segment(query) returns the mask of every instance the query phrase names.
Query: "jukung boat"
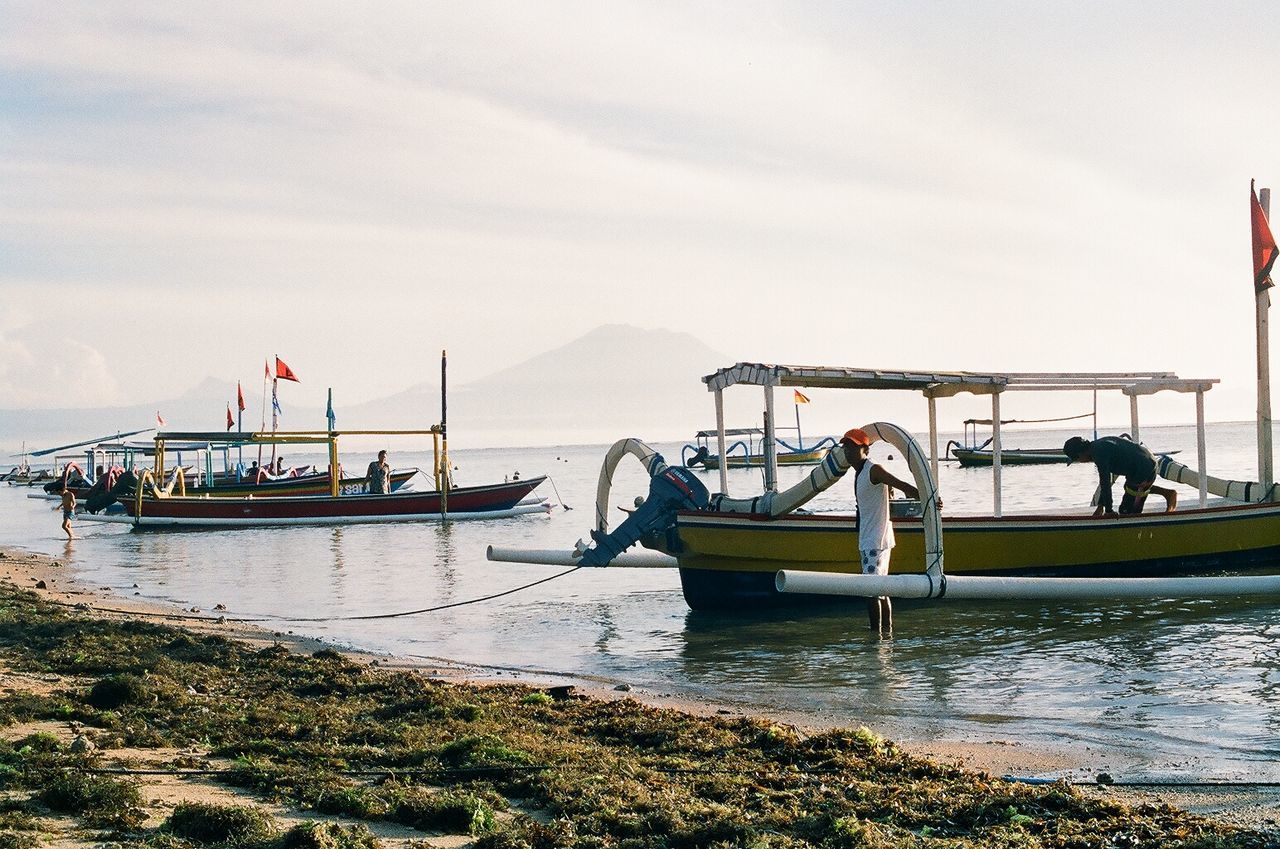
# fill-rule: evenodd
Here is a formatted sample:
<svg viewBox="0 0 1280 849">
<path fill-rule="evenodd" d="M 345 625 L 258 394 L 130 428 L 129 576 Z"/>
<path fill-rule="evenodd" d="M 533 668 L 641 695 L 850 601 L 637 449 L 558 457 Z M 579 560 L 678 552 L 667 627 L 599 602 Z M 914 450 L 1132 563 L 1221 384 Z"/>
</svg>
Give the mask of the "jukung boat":
<svg viewBox="0 0 1280 849">
<path fill-rule="evenodd" d="M 921 391 L 928 403 L 929 453 L 904 429 L 882 421 L 862 425 L 864 431 L 895 446 L 907 461 L 920 494 L 919 502 L 890 509 L 897 541 L 890 575 L 860 575 L 854 517 L 799 513 L 797 509 L 846 474 L 845 452 L 834 450 L 800 483 L 778 492 L 771 416 L 766 415 L 764 493 L 747 498 L 730 498 L 724 469 L 714 496 L 687 468 L 670 466 L 639 439 L 620 440 L 607 453 L 598 484 L 596 518 L 590 544 L 580 543 L 572 552 L 489 549 L 491 559 L 553 564 L 677 566 L 685 598 L 692 608 L 742 608 L 824 600 L 830 596 L 941 598 L 1166 598 L 1249 595 L 1270 598 L 1280 595 L 1280 507 L 1275 480 L 1269 373 L 1268 311 L 1271 267 L 1280 253 L 1267 221 L 1268 190 L 1260 200 L 1250 186 L 1258 376 L 1258 482 L 1211 479 L 1206 470 L 1204 396 L 1217 379 L 1182 379 L 1169 372 L 1113 374 L 929 372 L 738 363 L 702 378 L 715 400 L 720 447 L 724 446 L 723 391 L 738 384 L 763 388 L 766 412 L 778 387 Z M 1194 394 L 1197 438 L 1195 471 L 1165 455 L 1159 458 L 1159 476 L 1198 489 L 1198 503 L 1175 511 L 1109 519 L 1040 511 L 1033 515 L 1003 515 L 1002 495 L 1001 397 L 1010 391 L 1119 391 L 1129 398 L 1131 438 L 1139 442 L 1138 399 L 1165 391 Z M 942 515 L 936 485 L 939 462 L 936 400 L 963 393 L 991 397 L 993 510 L 985 516 Z M 627 454 L 641 460 L 651 477 L 649 497 L 613 531 L 608 530 L 608 505 L 613 471 Z M 651 552 L 626 552 L 637 541 Z"/>
<path fill-rule="evenodd" d="M 156 482 L 165 479 L 165 442 L 211 441 L 222 435 L 211 433 L 163 432 L 156 435 L 156 471 L 144 471 L 136 484 L 117 497 L 122 510 L 83 517 L 89 520 L 130 524 L 140 528 L 273 526 L 416 521 L 473 518 L 494 518 L 547 510 L 544 499 L 528 498 L 546 477 L 481 486 L 453 487 L 437 446 L 434 490 L 427 491 L 398 490 L 388 494 L 369 494 L 362 480 L 359 492 L 343 491 L 337 479 L 326 474 L 329 492 L 322 494 L 253 495 L 212 497 L 209 493 L 177 495 L 174 480 L 163 487 Z M 344 435 L 410 436 L 428 434 L 438 438 L 441 432 L 438 427 L 419 431 L 361 431 L 267 432 L 241 435 L 247 444 L 327 445 L 333 466 L 337 467 L 337 437 Z"/>
<path fill-rule="evenodd" d="M 710 440 L 717 437 L 718 433 L 714 430 L 704 430 L 696 432 L 694 443 L 683 446 L 681 453 L 682 464 L 691 468 L 701 466 L 709 471 L 720 468 L 720 457 L 725 455 L 728 468 L 763 467 L 766 463 L 763 447 L 764 430 L 760 428 L 736 428 L 725 430 L 725 438 L 736 438 L 722 454 L 711 453 Z M 807 447 L 793 446 L 778 438 L 778 444 L 782 448 L 775 453 L 777 465 L 813 465 L 821 461 L 826 452 L 835 442 L 831 437 L 825 437 L 816 443 Z"/>
<path fill-rule="evenodd" d="M 761 468 L 771 464 L 780 465 L 811 465 L 821 462 L 828 448 L 835 445 L 835 439 L 825 437 L 806 447 L 801 429 L 800 406 L 810 404 L 810 399 L 798 390 L 793 393 L 793 404 L 795 412 L 795 427 L 776 426 L 773 406 L 767 407 L 764 413 L 765 426 L 774 435 L 774 442 L 770 445 L 765 442 L 766 429 L 756 428 L 723 429 L 722 414 L 717 418 L 721 425 L 716 430 L 703 430 L 696 433 L 694 443 L 685 445 L 681 451 L 681 461 L 686 467 L 693 468 L 700 466 L 708 471 L 726 466 L 730 468 Z M 794 432 L 796 445 L 792 445 L 778 436 L 778 432 Z M 717 451 L 712 453 L 710 441 L 717 438 Z M 727 442 L 730 437 L 737 438 L 731 443 Z"/>
<path fill-rule="evenodd" d="M 994 440 L 994 436 L 979 444 L 977 426 L 993 426 L 992 419 L 965 419 L 963 441 L 949 440 L 946 447 L 946 456 L 955 459 L 961 467 L 990 467 L 994 461 L 994 450 L 990 447 Z M 1059 445 L 1042 448 L 1003 448 L 1001 458 L 1002 465 L 1027 465 L 1066 464 L 1068 459 Z M 1093 438 L 1098 438 L 1096 392 L 1093 412 L 1074 416 L 1040 419 L 1004 419 L 999 424 L 1039 424 L 1070 421 L 1093 417 Z M 1180 452 L 1176 451 L 1154 452 L 1172 455 Z M 1120 437 L 1131 438 L 1130 434 L 1124 433 Z"/>
<path fill-rule="evenodd" d="M 929 403 L 929 454 L 905 430 L 884 422 L 862 425 L 865 431 L 896 446 L 908 462 L 922 495 L 919 503 L 895 502 L 893 576 L 922 579 L 905 590 L 863 589 L 862 595 L 940 593 L 974 575 L 998 579 L 1067 578 L 1075 588 L 1118 594 L 1107 582 L 1185 575 L 1214 575 L 1228 571 L 1261 570 L 1275 575 L 1273 591 L 1280 591 L 1280 504 L 1274 501 L 1275 487 L 1210 478 L 1205 471 L 1204 396 L 1217 379 L 1182 379 L 1170 373 L 1046 374 L 899 371 L 739 363 L 702 378 L 716 395 L 735 385 L 761 386 L 767 396 L 780 386 L 920 391 Z M 1000 494 L 1001 454 L 996 424 L 993 511 L 985 516 L 941 516 L 936 507 L 937 456 L 936 399 L 966 393 L 990 395 L 998 423 L 1000 397 L 1008 391 L 1119 390 L 1131 399 L 1131 432 L 1138 435 L 1137 398 L 1165 390 L 1196 395 L 1198 471 L 1161 457 L 1161 476 L 1199 487 L 1198 506 L 1118 520 L 1064 514 L 1004 515 Z M 597 520 L 590 547 L 580 545 L 573 554 L 490 549 L 494 559 L 587 565 L 668 565 L 678 567 L 685 600 L 694 609 L 761 607 L 827 600 L 832 588 L 820 581 L 804 593 L 804 577 L 786 580 L 792 569 L 809 576 L 864 579 L 856 549 L 856 518 L 852 515 L 795 513 L 797 508 L 842 478 L 848 467 L 842 451 L 830 451 L 809 476 L 788 490 L 777 491 L 776 468 L 766 470 L 765 492 L 750 498 L 729 497 L 727 475 L 720 474 L 720 493 L 710 494 L 694 474 L 667 463 L 643 442 L 620 440 L 607 455 L 598 486 Z M 612 532 L 606 518 L 613 470 L 627 454 L 639 458 L 651 475 L 650 495 L 643 505 Z M 636 541 L 655 553 L 622 553 Z M 1143 586 L 1147 595 L 1170 591 Z M 1079 582 L 1102 577 L 1104 586 Z M 1224 497 L 1209 504 L 1210 491 Z"/>
<path fill-rule="evenodd" d="M 445 360 L 442 354 L 442 423 L 423 430 L 266 431 L 244 434 L 193 432 L 164 432 L 155 434 L 155 468 L 142 473 L 130 491 L 118 497 L 123 510 L 84 517 L 91 520 L 129 523 L 136 528 L 278 526 L 420 521 L 503 517 L 549 510 L 546 500 L 532 494 L 546 476 L 480 486 L 461 487 L 453 486 L 447 443 L 445 392 Z M 319 495 L 291 495 L 213 497 L 209 494 L 181 494 L 181 475 L 162 486 L 157 482 L 165 480 L 166 447 L 169 443 L 274 446 L 283 445 L 326 446 L 329 459 L 328 493 Z M 432 437 L 434 490 L 422 491 L 405 487 L 387 494 L 344 491 L 338 447 L 339 436 L 376 436 Z"/>
</svg>

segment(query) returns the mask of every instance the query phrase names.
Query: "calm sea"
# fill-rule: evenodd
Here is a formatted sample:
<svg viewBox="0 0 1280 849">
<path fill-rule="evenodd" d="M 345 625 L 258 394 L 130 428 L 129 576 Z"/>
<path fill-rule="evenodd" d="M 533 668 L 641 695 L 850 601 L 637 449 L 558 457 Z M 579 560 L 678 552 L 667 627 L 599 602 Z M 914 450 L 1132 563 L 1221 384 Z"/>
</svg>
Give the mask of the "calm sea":
<svg viewBox="0 0 1280 849">
<path fill-rule="evenodd" d="M 426 608 L 490 595 L 556 574 L 561 569 L 487 562 L 485 545 L 567 549 L 590 528 L 596 481 L 605 445 L 456 451 L 460 486 L 546 473 L 555 481 L 540 492 L 574 509 L 503 520 L 418 524 L 137 533 L 120 526 L 79 523 L 80 540 L 66 546 L 50 503 L 27 498 L 28 489 L 0 486 L 0 542 L 62 557 L 84 581 L 120 593 L 209 611 L 221 603 L 230 617 L 262 617 L 279 630 L 317 636 L 338 644 L 420 658 L 447 659 L 527 681 L 566 677 L 627 684 L 644 691 L 710 699 L 740 709 L 868 727 L 901 741 L 1018 742 L 1030 747 L 1078 749 L 1085 759 L 1084 776 L 1104 768 L 1120 778 L 1280 780 L 1280 618 L 1275 603 L 1234 601 L 1101 604 L 955 603 L 898 612 L 892 641 L 869 639 L 863 610 L 856 606 L 803 615 L 733 616 L 692 613 L 683 601 L 674 570 L 585 569 L 499 599 L 426 614 L 368 621 L 335 619 Z M 1005 511 L 1042 505 L 1090 510 L 1092 466 L 1005 468 Z M 1209 468 L 1218 476 L 1254 479 L 1256 463 L 1253 424 L 1222 424 L 1209 427 Z M 990 511 L 991 474 L 944 464 L 940 483 L 949 513 Z M 1195 433 L 1191 427 L 1144 428 L 1143 439 L 1157 451 L 1181 450 L 1184 461 L 1195 466 Z M 626 504 L 648 489 L 639 465 L 627 459 L 614 482 L 614 504 Z M 1006 433 L 1006 447 L 1060 445 L 1069 432 Z M 810 506 L 820 510 L 851 510 L 852 483 L 843 481 Z M 742 469 L 729 476 L 732 495 L 760 490 L 760 472 Z M 392 465 L 429 467 L 430 455 L 392 446 Z M 905 468 L 877 445 L 875 459 Z M 361 469 L 368 458 L 352 454 L 344 465 Z M 808 471 L 783 469 L 784 486 Z M 679 445 L 660 445 L 669 460 L 679 458 Z M 717 474 L 704 473 L 709 487 L 718 487 Z"/>
</svg>

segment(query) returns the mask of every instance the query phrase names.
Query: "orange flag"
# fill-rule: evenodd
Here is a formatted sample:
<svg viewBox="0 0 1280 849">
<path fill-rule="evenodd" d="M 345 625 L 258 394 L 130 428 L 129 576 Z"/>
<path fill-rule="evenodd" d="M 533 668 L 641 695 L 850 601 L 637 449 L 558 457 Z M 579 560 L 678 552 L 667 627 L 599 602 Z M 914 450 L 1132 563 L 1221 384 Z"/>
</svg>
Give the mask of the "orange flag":
<svg viewBox="0 0 1280 849">
<path fill-rule="evenodd" d="M 276 355 L 276 373 L 274 377 L 295 382 L 300 382 L 292 370 Z"/>
<path fill-rule="evenodd" d="M 1259 293 L 1274 285 L 1270 277 L 1270 273 L 1277 256 L 1277 245 L 1269 226 L 1266 215 L 1260 204 L 1252 180 L 1251 182 L 1251 216 L 1252 246 L 1255 292 Z"/>
<path fill-rule="evenodd" d="M 810 399 L 798 390 L 793 390 L 794 394 L 794 402 L 797 404 L 806 404 L 810 403 Z"/>
</svg>

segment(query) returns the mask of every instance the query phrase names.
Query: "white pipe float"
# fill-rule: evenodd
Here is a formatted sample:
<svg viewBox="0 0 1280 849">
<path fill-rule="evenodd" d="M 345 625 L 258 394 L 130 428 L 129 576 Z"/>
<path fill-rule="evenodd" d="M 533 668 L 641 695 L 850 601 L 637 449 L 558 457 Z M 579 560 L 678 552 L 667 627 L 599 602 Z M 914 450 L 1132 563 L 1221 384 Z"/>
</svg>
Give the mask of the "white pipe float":
<svg viewBox="0 0 1280 849">
<path fill-rule="evenodd" d="M 1266 502 L 1275 500 L 1274 486 L 1271 491 L 1267 491 L 1257 482 L 1229 480 L 1206 475 L 1204 480 L 1207 493 L 1231 500 L 1248 503 Z M 1166 455 L 1161 455 L 1158 460 L 1158 470 L 1159 476 L 1168 480 L 1197 488 L 1201 486 L 1201 478 L 1198 472 Z"/>
<path fill-rule="evenodd" d="M 1280 575 L 1149 578 L 1083 578 L 974 576 L 948 576 L 942 579 L 922 574 L 879 575 L 845 574 L 792 570 L 777 572 L 775 583 L 777 590 L 784 593 L 832 595 L 867 597 L 989 599 L 1034 599 L 1053 600 L 1142 598 L 1147 599 L 1197 598 L 1250 595 L 1280 595 Z"/>
<path fill-rule="evenodd" d="M 566 566 L 581 566 L 579 553 L 571 551 L 505 548 L 491 545 L 487 549 L 487 559 L 491 561 L 523 563 L 535 565 Z M 638 551 L 619 554 L 609 564 L 608 568 L 624 567 L 639 568 L 674 568 L 678 565 L 676 558 L 654 551 Z"/>
</svg>

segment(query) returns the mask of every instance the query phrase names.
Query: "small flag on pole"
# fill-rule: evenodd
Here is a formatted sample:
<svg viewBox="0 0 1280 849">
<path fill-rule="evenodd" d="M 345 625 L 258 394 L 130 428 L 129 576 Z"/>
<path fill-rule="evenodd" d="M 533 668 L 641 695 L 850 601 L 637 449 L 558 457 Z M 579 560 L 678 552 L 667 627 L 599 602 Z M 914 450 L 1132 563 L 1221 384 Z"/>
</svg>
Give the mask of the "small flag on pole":
<svg viewBox="0 0 1280 849">
<path fill-rule="evenodd" d="M 292 370 L 276 355 L 276 370 L 275 377 L 295 382 L 300 382 Z"/>
<path fill-rule="evenodd" d="M 229 432 L 234 426 L 234 419 L 232 415 L 230 402 L 229 404 L 228 402 L 226 412 L 226 428 Z"/>
<path fill-rule="evenodd" d="M 268 379 L 272 377 L 269 361 L 264 361 L 264 379 Z"/>
<path fill-rule="evenodd" d="M 1277 245 L 1270 228 L 1266 215 L 1261 206 L 1254 188 L 1254 182 L 1251 180 L 1251 222 L 1255 293 L 1260 293 L 1274 285 L 1270 277 L 1270 273 L 1277 256 Z"/>
<path fill-rule="evenodd" d="M 810 403 L 810 399 L 798 390 L 794 390 L 794 402 L 797 404 L 806 404 Z"/>
<path fill-rule="evenodd" d="M 326 416 L 328 424 L 328 430 L 331 431 L 335 430 L 336 419 L 333 408 L 332 399 L 332 388 L 328 388 L 328 398 L 326 412 Z"/>
<path fill-rule="evenodd" d="M 158 410 L 156 416 L 157 425 L 160 427 L 164 427 L 166 423 Z"/>
<path fill-rule="evenodd" d="M 239 411 L 244 411 L 246 408 L 243 392 L 239 380 L 237 383 L 237 406 Z"/>
</svg>

